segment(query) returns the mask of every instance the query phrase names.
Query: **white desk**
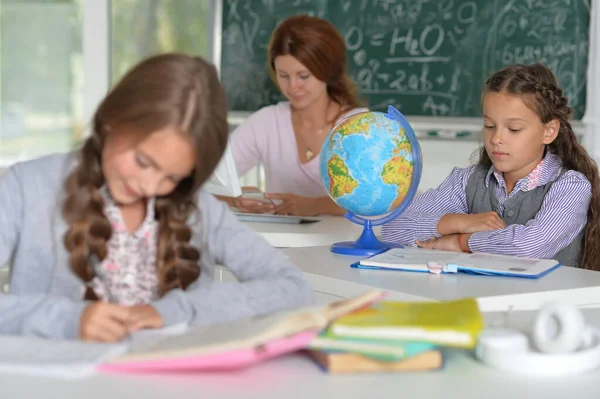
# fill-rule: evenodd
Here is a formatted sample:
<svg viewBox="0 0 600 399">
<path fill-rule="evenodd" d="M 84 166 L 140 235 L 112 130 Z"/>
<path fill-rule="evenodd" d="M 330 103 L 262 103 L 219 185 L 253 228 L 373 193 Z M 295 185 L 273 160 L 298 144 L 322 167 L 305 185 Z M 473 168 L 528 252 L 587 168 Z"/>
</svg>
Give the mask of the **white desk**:
<svg viewBox="0 0 600 399">
<path fill-rule="evenodd" d="M 330 245 L 333 243 L 341 241 L 356 241 L 362 232 L 363 227 L 352 222 L 341 216 L 322 216 L 322 220 L 314 223 L 300 224 L 265 223 L 243 222 L 263 236 L 272 246 L 280 248 L 295 247 L 306 247 L 324 245 Z M 376 234 L 380 233 L 381 227 L 376 227 L 374 230 Z"/>
<path fill-rule="evenodd" d="M 192 374 L 100 375 L 88 379 L 69 382 L 20 376 L 0 375 L 0 391 L 3 398 L 37 399 L 42 398 L 81 399 L 121 399 L 141 398 L 145 399 L 166 398 L 186 399 L 207 398 L 260 398 L 264 399 L 299 398 L 323 399 L 338 398 L 343 399 L 393 397 L 428 399 L 443 399 L 520 398 L 535 399 L 572 398 L 585 399 L 598 397 L 597 388 L 600 370 L 580 376 L 565 378 L 534 379 L 497 371 L 480 364 L 467 352 L 448 352 L 443 370 L 433 372 L 384 374 L 328 375 L 322 372 L 307 358 L 300 354 L 275 359 L 247 370 L 233 373 Z M 600 328 L 600 310 L 585 310 L 587 321 Z"/>
<path fill-rule="evenodd" d="M 446 300 L 464 297 L 477 297 L 482 311 L 498 311 L 505 310 L 512 305 L 515 310 L 537 309 L 545 302 L 559 299 L 576 305 L 595 306 L 600 305 L 600 272 L 596 272 L 566 267 L 562 267 L 537 280 L 521 278 L 477 276 L 462 274 L 450 274 L 440 275 L 394 271 L 352 269 L 349 265 L 360 259 L 331 253 L 328 246 L 307 248 L 290 248 L 282 250 L 292 262 L 302 269 L 307 279 L 317 294 L 348 298 L 357 295 L 368 289 L 377 288 L 387 290 L 392 298 L 402 300 Z"/>
</svg>

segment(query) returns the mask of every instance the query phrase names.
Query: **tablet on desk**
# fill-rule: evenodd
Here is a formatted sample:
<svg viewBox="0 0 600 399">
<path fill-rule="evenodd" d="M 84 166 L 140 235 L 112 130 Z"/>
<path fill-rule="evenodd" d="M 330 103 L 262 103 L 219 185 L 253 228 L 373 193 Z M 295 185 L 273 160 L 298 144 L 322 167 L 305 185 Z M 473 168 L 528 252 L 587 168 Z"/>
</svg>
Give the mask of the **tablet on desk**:
<svg viewBox="0 0 600 399">
<path fill-rule="evenodd" d="M 314 223 L 319 221 L 322 219 L 315 217 L 311 217 L 291 216 L 285 215 L 263 214 L 257 214 L 234 212 L 234 213 L 238 219 L 243 222 L 271 223 L 292 224 L 301 224 Z"/>
</svg>

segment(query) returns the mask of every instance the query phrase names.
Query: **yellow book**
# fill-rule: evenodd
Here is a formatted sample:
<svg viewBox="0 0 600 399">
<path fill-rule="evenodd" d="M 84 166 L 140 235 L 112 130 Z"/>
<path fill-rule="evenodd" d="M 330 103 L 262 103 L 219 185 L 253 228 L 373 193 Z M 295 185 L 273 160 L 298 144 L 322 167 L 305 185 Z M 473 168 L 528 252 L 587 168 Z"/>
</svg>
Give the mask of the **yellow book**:
<svg viewBox="0 0 600 399">
<path fill-rule="evenodd" d="M 431 342 L 439 345 L 466 348 L 471 348 L 475 346 L 477 336 L 484 326 L 484 322 L 475 298 L 469 298 L 454 301 L 434 302 L 412 302 L 382 301 L 362 310 L 342 316 L 333 322 L 328 329 L 328 333 L 334 336 L 388 340 Z"/>
</svg>

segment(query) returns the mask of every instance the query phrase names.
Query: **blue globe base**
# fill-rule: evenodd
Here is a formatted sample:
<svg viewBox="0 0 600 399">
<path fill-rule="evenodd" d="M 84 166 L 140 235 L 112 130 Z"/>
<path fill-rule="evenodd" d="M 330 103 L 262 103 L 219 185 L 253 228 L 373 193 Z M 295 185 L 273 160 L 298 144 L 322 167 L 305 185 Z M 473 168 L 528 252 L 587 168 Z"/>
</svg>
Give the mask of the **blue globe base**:
<svg viewBox="0 0 600 399">
<path fill-rule="evenodd" d="M 372 256 L 385 251 L 393 247 L 400 248 L 404 246 L 398 244 L 382 242 L 376 237 L 372 229 L 371 221 L 366 221 L 361 236 L 355 241 L 338 242 L 331 245 L 331 252 L 338 254 L 354 256 L 361 256 L 365 257 Z"/>
</svg>

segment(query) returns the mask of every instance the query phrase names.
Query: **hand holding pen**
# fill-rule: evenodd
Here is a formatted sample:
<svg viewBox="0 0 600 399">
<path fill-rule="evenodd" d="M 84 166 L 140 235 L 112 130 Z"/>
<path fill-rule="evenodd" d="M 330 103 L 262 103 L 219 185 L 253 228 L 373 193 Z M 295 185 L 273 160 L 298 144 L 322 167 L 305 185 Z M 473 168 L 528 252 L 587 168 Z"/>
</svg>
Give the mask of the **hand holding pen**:
<svg viewBox="0 0 600 399">
<path fill-rule="evenodd" d="M 131 317 L 131 308 L 119 305 L 115 297 L 112 293 L 106 277 L 100 268 L 100 263 L 96 255 L 92 254 L 90 257 L 90 262 L 96 276 L 105 287 L 110 302 L 102 301 L 96 301 L 86 307 L 81 315 L 79 329 L 79 338 L 86 341 L 105 342 L 116 342 L 121 340 L 129 334 L 129 324 Z"/>
<path fill-rule="evenodd" d="M 101 267 L 97 256 L 94 254 L 90 256 L 90 262 L 96 276 L 104 286 L 106 291 L 109 302 L 103 301 L 97 301 L 87 307 L 82 314 L 80 321 L 80 329 L 79 333 L 80 339 L 85 340 L 103 342 L 117 342 L 128 336 L 132 332 L 142 329 L 163 327 L 164 323 L 162 317 L 153 306 L 147 304 L 128 307 L 120 306 L 116 297 L 112 292 L 109 282 Z"/>
<path fill-rule="evenodd" d="M 142 329 L 163 327 L 164 323 L 162 318 L 153 306 L 145 304 L 147 305 L 139 305 L 128 307 L 130 312 L 128 323 L 128 332 L 134 332 Z M 108 279 L 101 268 L 98 260 L 95 254 L 93 254 L 91 259 L 95 274 L 100 280 L 105 287 L 106 292 L 110 302 L 117 304 L 118 301 L 111 291 Z"/>
</svg>

